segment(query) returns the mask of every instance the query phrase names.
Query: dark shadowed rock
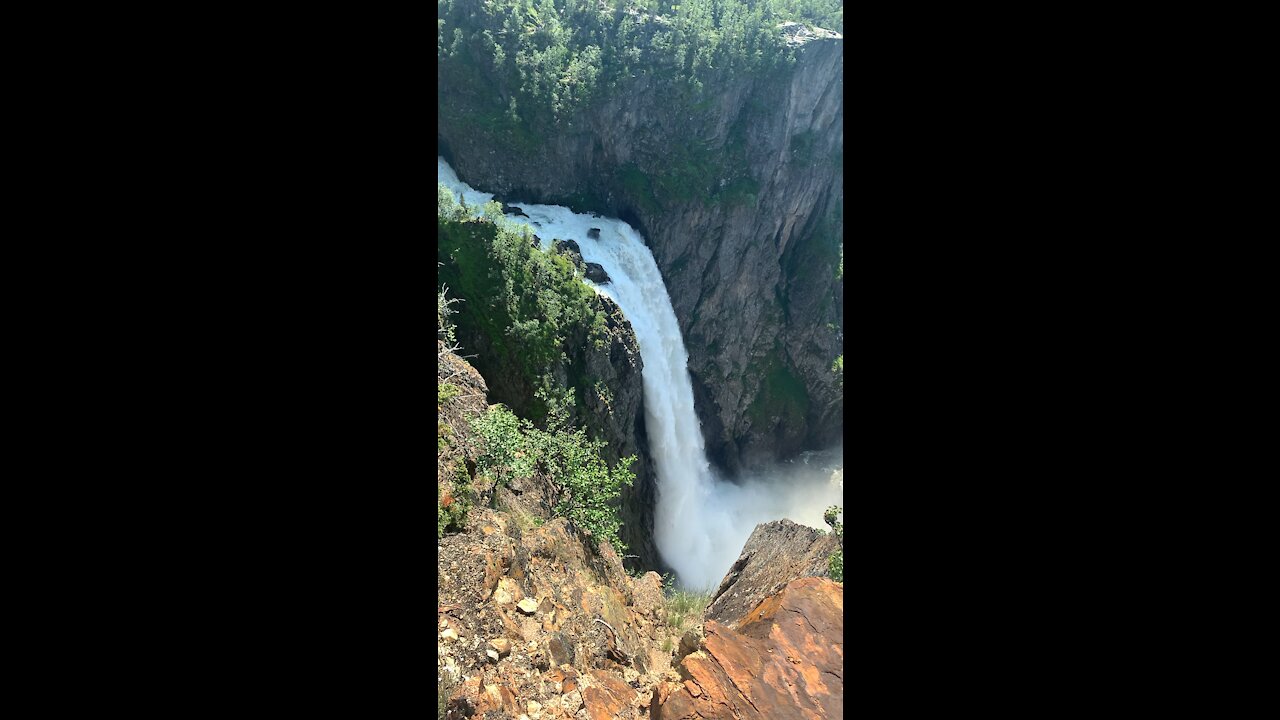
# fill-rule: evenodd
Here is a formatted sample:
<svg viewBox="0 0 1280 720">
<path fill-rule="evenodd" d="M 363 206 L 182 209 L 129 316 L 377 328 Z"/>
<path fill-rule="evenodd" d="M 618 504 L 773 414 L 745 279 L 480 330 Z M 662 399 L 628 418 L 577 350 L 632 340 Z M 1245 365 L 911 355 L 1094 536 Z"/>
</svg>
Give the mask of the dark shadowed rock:
<svg viewBox="0 0 1280 720">
<path fill-rule="evenodd" d="M 512 205 L 504 205 L 502 207 L 502 211 L 504 215 L 515 215 L 525 217 L 529 216 L 519 208 Z"/>
<path fill-rule="evenodd" d="M 600 284 L 609 283 L 610 279 L 602 266 L 596 263 L 588 263 L 586 265 L 586 278 L 596 283 Z"/>
<path fill-rule="evenodd" d="M 843 716 L 843 586 L 824 578 L 806 578 L 794 581 L 752 609 L 737 630 L 709 620 L 705 626 L 707 635 L 703 649 L 684 658 L 677 669 L 684 682 L 659 684 L 652 710 L 652 720 L 772 720 L 776 718 L 807 718 L 832 720 Z"/>
<path fill-rule="evenodd" d="M 547 649 L 552 661 L 556 665 L 568 664 L 572 665 L 574 661 L 575 657 L 574 649 L 572 644 L 562 633 L 552 633 L 547 642 Z"/>
<path fill-rule="evenodd" d="M 580 248 L 576 242 L 572 240 L 555 240 L 552 245 L 555 249 L 568 257 L 573 264 L 581 270 L 585 271 L 585 267 Z"/>
<path fill-rule="evenodd" d="M 588 236 L 590 239 L 599 240 L 601 230 L 598 228 L 591 228 L 588 232 Z"/>
<path fill-rule="evenodd" d="M 706 613 L 707 619 L 734 626 L 741 622 L 749 610 L 793 580 L 812 576 L 827 577 L 829 557 L 840 546 L 834 535 L 783 519 L 758 525 L 744 546 L 742 552 L 714 594 Z"/>
</svg>

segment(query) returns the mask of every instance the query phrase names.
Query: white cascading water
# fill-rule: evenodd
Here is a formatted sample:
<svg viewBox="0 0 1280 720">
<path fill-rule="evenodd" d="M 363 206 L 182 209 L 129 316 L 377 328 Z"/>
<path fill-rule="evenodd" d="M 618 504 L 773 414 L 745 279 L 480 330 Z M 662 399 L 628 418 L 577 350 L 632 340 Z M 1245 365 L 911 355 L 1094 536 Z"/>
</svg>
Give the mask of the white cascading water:
<svg viewBox="0 0 1280 720">
<path fill-rule="evenodd" d="M 601 264 L 611 281 L 601 285 L 583 280 L 598 293 L 612 299 L 622 310 L 635 331 L 643 363 L 643 389 L 650 454 L 658 481 L 654 539 L 662 558 L 676 573 L 680 585 L 695 590 L 712 589 L 721 581 L 757 524 L 786 517 L 797 523 L 823 528 L 822 514 L 827 506 L 843 504 L 842 470 L 838 476 L 830 472 L 842 464 L 842 450 L 819 454 L 824 461 L 768 469 L 736 484 L 717 480 L 706 457 L 703 438 L 695 410 L 682 335 L 659 270 L 649 249 L 635 230 L 621 220 L 574 212 L 562 206 L 511 203 L 529 216 L 507 215 L 507 219 L 530 226 L 546 251 L 555 239 L 576 241 L 586 262 Z M 445 160 L 438 157 L 438 180 L 476 209 L 494 198 L 461 182 Z M 591 229 L 599 229 L 598 240 L 588 236 Z"/>
</svg>

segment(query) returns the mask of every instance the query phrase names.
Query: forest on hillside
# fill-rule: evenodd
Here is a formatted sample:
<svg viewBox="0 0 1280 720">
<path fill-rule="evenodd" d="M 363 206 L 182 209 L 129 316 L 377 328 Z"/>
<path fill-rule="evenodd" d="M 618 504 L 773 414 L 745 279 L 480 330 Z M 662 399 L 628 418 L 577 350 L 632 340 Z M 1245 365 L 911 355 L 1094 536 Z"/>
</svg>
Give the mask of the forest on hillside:
<svg viewBox="0 0 1280 720">
<path fill-rule="evenodd" d="M 843 33 L 843 12 L 841 0 L 599 0 L 438 0 L 437 58 L 444 72 L 483 71 L 481 76 L 496 78 L 509 120 L 558 122 L 591 100 L 618 87 L 620 79 L 640 73 L 655 73 L 696 90 L 717 73 L 746 71 L 763 72 L 795 60 L 778 26 L 789 21 Z"/>
</svg>

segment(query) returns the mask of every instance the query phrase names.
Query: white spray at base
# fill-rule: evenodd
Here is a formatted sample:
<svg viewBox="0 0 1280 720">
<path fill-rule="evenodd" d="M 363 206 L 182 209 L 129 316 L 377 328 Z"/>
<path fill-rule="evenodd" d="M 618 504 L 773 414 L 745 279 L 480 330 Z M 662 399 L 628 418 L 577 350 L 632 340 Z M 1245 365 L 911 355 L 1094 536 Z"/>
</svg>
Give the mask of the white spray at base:
<svg viewBox="0 0 1280 720">
<path fill-rule="evenodd" d="M 843 505 L 842 448 L 802 456 L 802 461 L 752 473 L 735 484 L 716 479 L 706 456 L 700 424 L 696 416 L 682 335 L 658 267 L 639 234 L 624 221 L 587 214 L 579 214 L 561 206 L 510 203 L 529 216 L 506 215 L 510 221 L 530 225 L 546 250 L 554 239 L 575 240 L 585 261 L 601 265 L 611 280 L 601 286 L 585 280 L 596 292 L 610 298 L 621 308 L 636 334 L 643 363 L 643 387 L 649 448 L 658 482 L 654 540 L 663 560 L 676 572 L 680 586 L 697 590 L 715 589 L 731 566 L 757 524 L 784 518 L 813 527 L 826 528 L 821 515 L 829 505 Z M 477 210 L 494 197 L 463 184 L 443 158 L 438 158 L 438 179 Z M 589 236 L 591 229 L 599 229 L 598 240 Z"/>
</svg>

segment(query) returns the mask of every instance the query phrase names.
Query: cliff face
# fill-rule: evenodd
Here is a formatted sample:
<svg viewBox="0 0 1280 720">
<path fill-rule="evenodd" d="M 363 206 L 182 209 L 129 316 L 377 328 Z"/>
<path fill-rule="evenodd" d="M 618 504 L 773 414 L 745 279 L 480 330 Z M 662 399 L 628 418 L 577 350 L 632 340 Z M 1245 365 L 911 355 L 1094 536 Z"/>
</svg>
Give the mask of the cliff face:
<svg viewBox="0 0 1280 720">
<path fill-rule="evenodd" d="M 592 434 L 607 441 L 606 460 L 613 466 L 622 456 L 635 455 L 637 459 L 631 468 L 637 478 L 632 486 L 622 488 L 621 517 L 623 524 L 620 535 L 629 548 L 629 553 L 638 557 L 640 566 L 648 568 L 664 567 L 653 541 L 653 513 L 656 506 L 656 478 L 649 455 L 644 423 L 642 370 L 643 365 L 634 331 L 617 305 L 607 297 L 599 297 L 605 309 L 610 338 L 607 346 L 597 349 L 584 342 L 574 348 L 583 354 L 586 377 L 593 380 L 582 387 L 586 409 L 584 423 Z"/>
<path fill-rule="evenodd" d="M 648 454 L 643 405 L 642 359 L 633 329 L 617 305 L 609 298 L 590 294 L 590 302 L 604 317 L 605 334 L 598 336 L 585 322 L 566 324 L 565 335 L 548 367 L 553 387 L 575 390 L 576 402 L 569 408 L 571 424 L 585 426 L 589 434 L 606 442 L 604 456 L 609 465 L 615 465 L 622 456 L 635 455 L 638 460 L 630 467 L 636 478 L 633 485 L 622 488 L 622 538 L 643 567 L 664 569 L 653 542 L 653 514 L 656 503 L 656 480 Z M 476 276 L 487 274 L 489 259 L 460 263 L 447 249 L 454 246 L 452 241 L 438 244 L 441 282 L 461 304 L 454 316 L 456 339 L 475 367 L 442 350 L 441 363 L 450 357 L 484 380 L 484 390 L 468 393 L 481 399 L 505 404 L 521 417 L 532 417 L 536 388 L 522 370 L 524 347 L 511 341 L 506 328 L 495 329 L 480 321 L 493 305 L 499 287 L 491 275 L 485 282 L 476 282 Z M 474 245 L 483 242 L 481 234 L 469 239 Z"/>
<path fill-rule="evenodd" d="M 662 271 L 690 355 L 689 364 L 709 452 L 719 464 L 731 469 L 831 443 L 842 434 L 842 394 L 829 365 L 842 351 L 842 282 L 834 275 L 842 236 L 843 39 L 818 39 L 801 46 L 794 66 L 767 75 L 728 77 L 707 86 L 703 96 L 674 98 L 670 85 L 642 72 L 558 129 L 533 141 L 487 130 L 470 119 L 504 103 L 500 91 L 462 85 L 441 74 L 438 146 L 463 180 L 510 201 L 557 203 L 619 217 L 635 225 L 647 240 Z M 708 179 L 703 171 L 714 165 L 716 173 Z M 658 185 L 654 178 L 676 178 Z"/>
<path fill-rule="evenodd" d="M 682 633 L 686 609 L 664 594 L 657 572 L 631 578 L 607 541 L 594 550 L 585 536 L 564 518 L 549 517 L 555 486 L 540 472 L 500 487 L 474 470 L 480 447 L 467 422 L 487 409 L 485 381 L 473 367 L 438 343 L 438 383 L 455 387 L 438 401 L 438 470 L 442 505 L 467 502 L 471 508 L 438 540 L 437 637 L 439 716 L 450 719 L 526 716 L 540 720 L 751 719 L 795 717 L 836 718 L 843 712 L 842 635 L 843 586 L 822 578 L 802 577 L 819 547 L 787 521 L 759 526 L 724 584 L 740 603 L 711 605 L 705 620 L 700 605 L 690 613 L 697 627 Z"/>
</svg>

